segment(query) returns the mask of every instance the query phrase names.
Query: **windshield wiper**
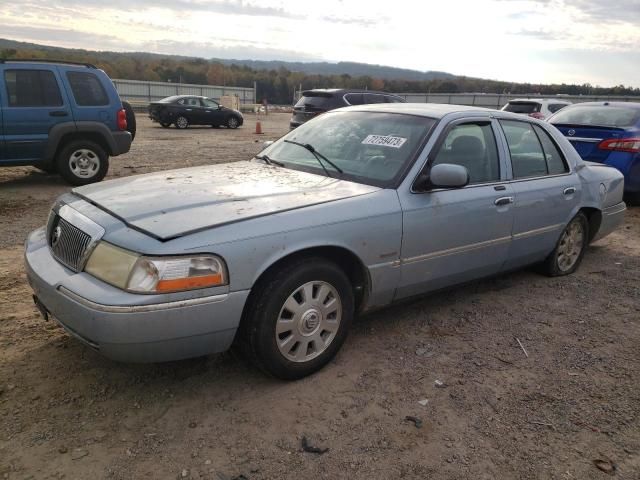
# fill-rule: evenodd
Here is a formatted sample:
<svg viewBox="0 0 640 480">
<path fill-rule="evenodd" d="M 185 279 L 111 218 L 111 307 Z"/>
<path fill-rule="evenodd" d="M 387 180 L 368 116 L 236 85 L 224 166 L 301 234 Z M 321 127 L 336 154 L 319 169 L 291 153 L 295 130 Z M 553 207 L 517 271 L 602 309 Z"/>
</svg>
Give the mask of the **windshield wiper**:
<svg viewBox="0 0 640 480">
<path fill-rule="evenodd" d="M 315 149 L 311 144 L 298 142 L 286 139 L 285 138 L 284 142 L 293 144 L 304 148 L 313 154 L 320 164 L 325 172 L 327 176 L 331 177 L 330 176 L 322 160 L 326 161 L 330 165 L 337 171 L 341 174 L 344 174 L 343 170 L 330 160 Z"/>
<path fill-rule="evenodd" d="M 285 167 L 284 163 L 275 160 L 266 155 L 256 155 L 254 158 L 261 160 L 262 160 L 269 165 L 275 165 L 281 167 Z"/>
</svg>

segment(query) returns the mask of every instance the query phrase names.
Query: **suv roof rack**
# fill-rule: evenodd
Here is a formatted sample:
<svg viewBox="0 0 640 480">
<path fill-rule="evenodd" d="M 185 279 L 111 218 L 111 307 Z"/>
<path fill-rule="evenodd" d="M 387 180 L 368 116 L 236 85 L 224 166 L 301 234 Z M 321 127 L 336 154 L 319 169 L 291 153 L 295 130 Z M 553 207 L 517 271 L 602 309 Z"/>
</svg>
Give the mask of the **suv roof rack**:
<svg viewBox="0 0 640 480">
<path fill-rule="evenodd" d="M 10 59 L 0 58 L 0 65 L 9 62 L 18 62 L 41 63 L 49 63 L 60 64 L 75 65 L 84 66 L 88 68 L 97 69 L 97 67 L 90 63 L 79 62 L 62 60 L 48 59 Z"/>
</svg>

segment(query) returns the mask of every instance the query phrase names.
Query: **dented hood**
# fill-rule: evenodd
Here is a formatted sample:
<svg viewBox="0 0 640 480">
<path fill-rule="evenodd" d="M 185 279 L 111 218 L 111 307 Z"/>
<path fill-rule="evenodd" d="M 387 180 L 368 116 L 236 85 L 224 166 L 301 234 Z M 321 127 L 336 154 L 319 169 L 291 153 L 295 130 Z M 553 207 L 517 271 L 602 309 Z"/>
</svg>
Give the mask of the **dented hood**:
<svg viewBox="0 0 640 480">
<path fill-rule="evenodd" d="M 280 212 L 338 200 L 377 191 L 377 187 L 360 184 L 254 162 L 236 162 L 140 175 L 94 184 L 74 189 L 74 193 L 122 220 L 130 226 L 162 240 L 166 240 L 204 229 Z"/>
</svg>

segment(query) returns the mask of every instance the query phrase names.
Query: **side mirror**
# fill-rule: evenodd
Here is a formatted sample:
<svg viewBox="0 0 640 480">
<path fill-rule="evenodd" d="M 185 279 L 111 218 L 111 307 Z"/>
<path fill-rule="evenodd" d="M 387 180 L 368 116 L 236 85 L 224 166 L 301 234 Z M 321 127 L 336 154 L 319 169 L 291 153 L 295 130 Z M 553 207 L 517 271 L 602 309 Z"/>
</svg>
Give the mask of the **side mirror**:
<svg viewBox="0 0 640 480">
<path fill-rule="evenodd" d="M 429 182 L 432 187 L 443 188 L 460 188 L 466 186 L 469 182 L 469 174 L 466 167 L 459 165 L 442 163 L 434 166 L 430 169 Z"/>
</svg>

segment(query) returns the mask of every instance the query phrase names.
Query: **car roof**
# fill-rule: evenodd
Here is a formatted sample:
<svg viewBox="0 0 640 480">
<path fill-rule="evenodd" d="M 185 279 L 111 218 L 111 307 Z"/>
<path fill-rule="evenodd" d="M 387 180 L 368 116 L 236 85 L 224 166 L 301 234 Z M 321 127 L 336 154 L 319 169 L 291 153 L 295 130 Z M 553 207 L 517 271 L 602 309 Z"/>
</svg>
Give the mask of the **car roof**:
<svg viewBox="0 0 640 480">
<path fill-rule="evenodd" d="M 571 104 L 571 102 L 567 100 L 559 98 L 515 98 L 517 99 L 512 99 L 507 103 L 516 102 L 551 102 Z"/>
<path fill-rule="evenodd" d="M 626 107 L 636 109 L 640 109 L 640 103 L 636 102 L 619 102 L 601 101 L 596 102 L 584 102 L 576 103 L 572 104 L 572 107 L 587 106 L 600 106 L 607 107 L 605 106 L 620 107 Z"/>
<path fill-rule="evenodd" d="M 439 119 L 449 114 L 469 112 L 484 113 L 488 112 L 492 115 L 500 114 L 501 117 L 509 117 L 513 118 L 513 114 L 496 110 L 479 107 L 445 104 L 421 103 L 379 103 L 377 104 L 369 104 L 346 107 L 337 110 L 340 111 L 364 111 L 384 113 L 394 113 L 407 114 L 432 118 Z"/>
<path fill-rule="evenodd" d="M 305 95 L 307 93 L 321 93 L 336 94 L 359 93 L 380 94 L 384 95 L 399 96 L 393 93 L 381 91 L 360 89 L 322 89 L 319 88 L 315 89 L 308 89 L 303 91 L 301 95 Z"/>
</svg>

